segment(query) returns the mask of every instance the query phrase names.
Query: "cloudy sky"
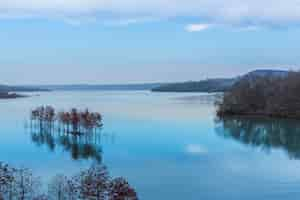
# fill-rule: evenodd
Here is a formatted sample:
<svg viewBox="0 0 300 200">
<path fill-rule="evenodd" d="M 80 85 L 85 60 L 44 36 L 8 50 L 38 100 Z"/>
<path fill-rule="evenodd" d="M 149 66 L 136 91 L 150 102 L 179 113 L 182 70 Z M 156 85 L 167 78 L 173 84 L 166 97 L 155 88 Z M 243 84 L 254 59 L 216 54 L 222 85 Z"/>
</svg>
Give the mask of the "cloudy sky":
<svg viewBox="0 0 300 200">
<path fill-rule="evenodd" d="M 15 84 L 90 83 L 126 83 L 172 81 L 197 80 L 210 77 L 231 77 L 255 69 L 275 68 L 280 69 L 300 69 L 300 0 L 146 0 L 0 0 L 0 83 Z"/>
</svg>

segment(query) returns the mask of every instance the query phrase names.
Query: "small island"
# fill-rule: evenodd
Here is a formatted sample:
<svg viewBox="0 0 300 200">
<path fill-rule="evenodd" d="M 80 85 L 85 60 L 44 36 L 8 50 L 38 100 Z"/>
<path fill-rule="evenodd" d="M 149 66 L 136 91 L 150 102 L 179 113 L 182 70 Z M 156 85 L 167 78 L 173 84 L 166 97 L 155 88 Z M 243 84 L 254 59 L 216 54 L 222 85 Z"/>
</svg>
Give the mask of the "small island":
<svg viewBox="0 0 300 200">
<path fill-rule="evenodd" d="M 13 99 L 17 98 L 28 97 L 28 95 L 18 94 L 18 92 L 44 92 L 51 91 L 48 89 L 43 89 L 31 86 L 16 86 L 0 85 L 0 99 Z"/>
<path fill-rule="evenodd" d="M 249 73 L 234 84 L 230 91 L 224 93 L 224 94 L 216 103 L 218 107 L 217 110 L 217 114 L 219 117 L 231 115 L 249 115 L 286 118 L 300 118 L 300 72 L 295 72 L 279 71 L 273 72 L 271 71 L 267 73 Z"/>
</svg>

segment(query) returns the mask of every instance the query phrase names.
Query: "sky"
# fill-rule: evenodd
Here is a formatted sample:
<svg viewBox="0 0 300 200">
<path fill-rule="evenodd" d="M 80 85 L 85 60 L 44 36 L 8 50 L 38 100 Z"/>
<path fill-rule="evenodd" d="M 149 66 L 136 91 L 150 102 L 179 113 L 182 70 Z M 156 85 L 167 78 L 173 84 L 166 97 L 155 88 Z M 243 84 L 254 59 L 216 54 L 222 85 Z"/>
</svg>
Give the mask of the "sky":
<svg viewBox="0 0 300 200">
<path fill-rule="evenodd" d="M 289 69 L 296 70 L 300 69 L 300 0 L 146 0 L 0 0 L 0 84 L 76 84 L 80 83 L 97 84 L 159 82 L 167 82 L 197 80 L 220 77 L 233 77 L 255 69 Z"/>
</svg>

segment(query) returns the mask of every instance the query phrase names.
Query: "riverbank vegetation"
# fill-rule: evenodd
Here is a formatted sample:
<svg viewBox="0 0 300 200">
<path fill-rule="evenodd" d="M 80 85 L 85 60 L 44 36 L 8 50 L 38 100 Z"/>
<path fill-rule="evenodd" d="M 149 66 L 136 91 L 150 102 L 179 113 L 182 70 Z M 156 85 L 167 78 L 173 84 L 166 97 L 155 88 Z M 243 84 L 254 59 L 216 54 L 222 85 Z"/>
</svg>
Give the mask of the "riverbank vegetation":
<svg viewBox="0 0 300 200">
<path fill-rule="evenodd" d="M 225 93 L 221 99 L 217 103 L 218 108 L 217 111 L 218 116 L 231 115 L 259 115 L 275 117 L 292 118 L 300 118 L 300 72 L 290 72 L 285 75 L 277 76 L 247 76 L 235 83 L 231 90 Z"/>
<path fill-rule="evenodd" d="M 106 167 L 100 164 L 94 164 L 89 169 L 81 171 L 81 172 L 71 177 L 63 175 L 57 175 L 53 177 L 48 185 L 48 192 L 44 193 L 43 187 L 41 185 L 41 181 L 39 177 L 34 176 L 31 170 L 24 168 L 15 168 L 0 162 L 0 199 L 3 200 L 9 199 L 10 200 L 92 200 L 137 200 L 138 198 L 135 191 L 124 178 L 111 178 Z"/>
</svg>

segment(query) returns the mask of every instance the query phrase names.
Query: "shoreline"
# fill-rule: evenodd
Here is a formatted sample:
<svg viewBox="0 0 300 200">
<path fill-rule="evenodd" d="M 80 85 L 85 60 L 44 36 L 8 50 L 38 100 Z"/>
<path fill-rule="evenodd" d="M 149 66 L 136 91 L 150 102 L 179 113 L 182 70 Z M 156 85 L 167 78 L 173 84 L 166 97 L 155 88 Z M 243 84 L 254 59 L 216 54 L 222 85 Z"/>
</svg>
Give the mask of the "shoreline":
<svg viewBox="0 0 300 200">
<path fill-rule="evenodd" d="M 11 93 L 13 94 L 0 95 L 0 100 L 3 99 L 12 99 L 23 98 L 30 97 L 27 95 L 22 95 L 15 93 Z"/>
<path fill-rule="evenodd" d="M 252 118 L 256 118 L 273 119 L 289 119 L 300 120 L 300 115 L 282 115 L 266 113 L 223 113 L 221 114 L 216 111 L 216 115 L 217 117 L 223 119 L 221 118 L 235 117 Z"/>
</svg>

